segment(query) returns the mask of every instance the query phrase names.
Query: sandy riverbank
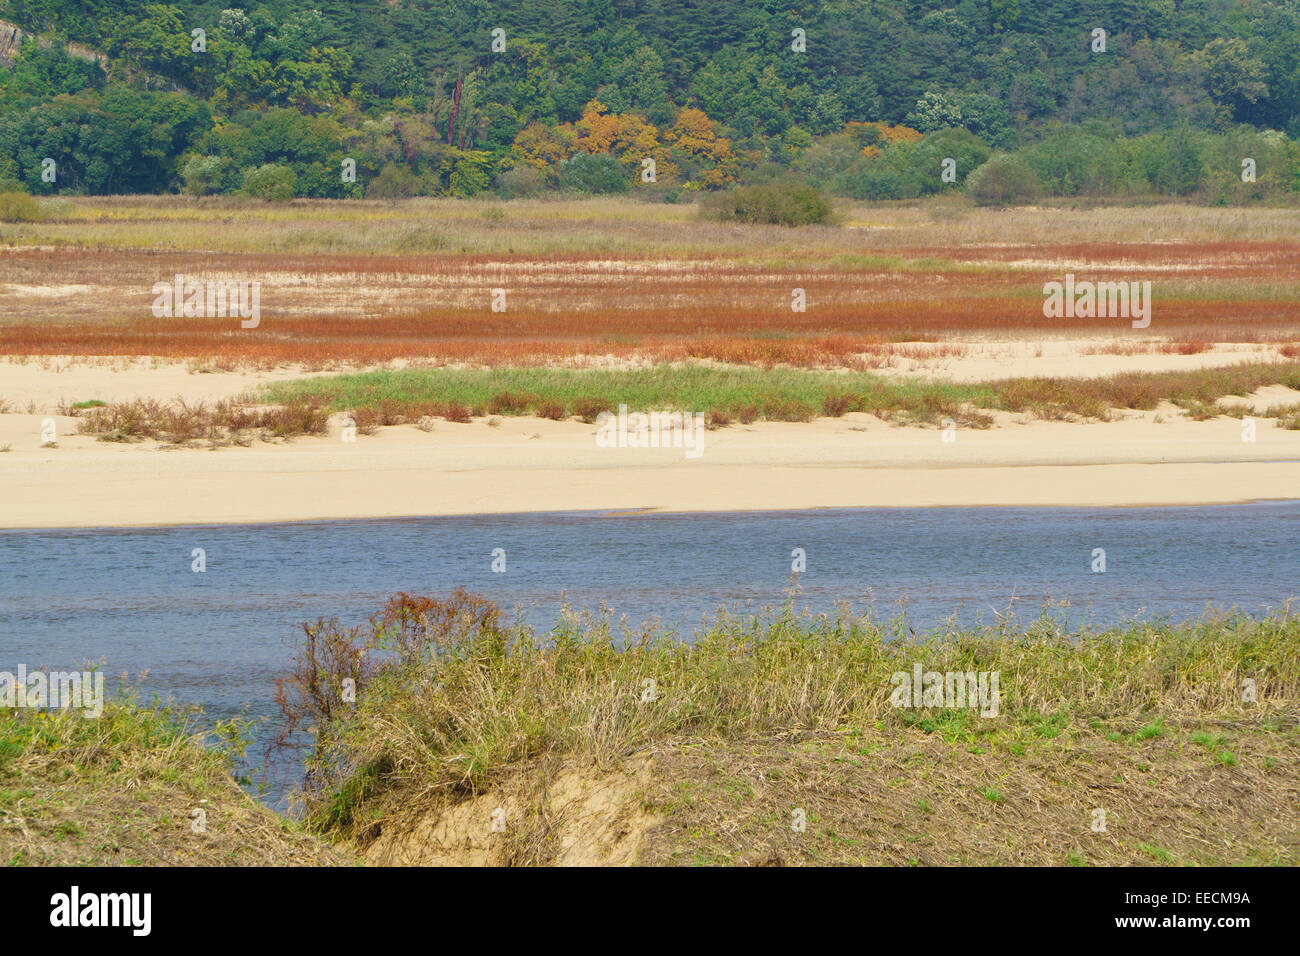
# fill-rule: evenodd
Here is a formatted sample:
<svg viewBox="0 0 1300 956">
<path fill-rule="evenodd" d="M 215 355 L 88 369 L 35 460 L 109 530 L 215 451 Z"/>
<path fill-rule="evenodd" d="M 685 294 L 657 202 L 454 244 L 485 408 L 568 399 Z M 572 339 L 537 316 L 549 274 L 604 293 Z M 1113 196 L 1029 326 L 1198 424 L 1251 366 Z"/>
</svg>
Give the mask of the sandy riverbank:
<svg viewBox="0 0 1300 956">
<path fill-rule="evenodd" d="M 76 433 L 76 418 L 54 416 L 58 447 L 40 447 L 44 415 L 0 415 L 0 473 L 0 528 L 104 527 L 590 510 L 732 511 L 881 506 L 1070 506 L 1172 505 L 1300 498 L 1300 432 L 1278 429 L 1271 420 L 1257 419 L 1257 441 L 1242 442 L 1242 421 L 1227 417 L 1201 422 L 1187 421 L 1170 408 L 1109 423 L 1021 422 L 1017 416 L 999 415 L 997 426 L 986 430 L 960 429 L 951 443 L 935 428 L 894 427 L 862 413 L 804 423 L 759 423 L 705 432 L 702 456 L 690 461 L 682 449 L 599 448 L 592 425 L 520 417 L 460 424 L 440 422 L 429 432 L 402 425 L 345 443 L 335 417 L 329 436 L 211 450 L 171 447 L 152 442 L 113 445 Z"/>
<path fill-rule="evenodd" d="M 959 429 L 950 443 L 933 427 L 898 427 L 862 413 L 801 423 L 761 422 L 704 432 L 703 454 L 691 460 L 682 449 L 598 448 L 592 424 L 509 417 L 462 424 L 438 421 L 431 432 L 400 425 L 346 443 L 335 415 L 328 436 L 213 450 L 145 442 L 116 445 L 77 433 L 78 418 L 57 414 L 59 402 L 150 398 L 212 401 L 237 396 L 260 384 L 303 374 L 301 369 L 196 374 L 181 363 L 129 361 L 64 365 L 0 362 L 0 397 L 8 402 L 0 424 L 0 493 L 0 528 L 107 527 L 590 510 L 730 511 L 837 507 L 1178 505 L 1300 498 L 1300 434 L 1259 418 L 1254 442 L 1242 441 L 1243 421 L 1227 416 L 1197 423 L 1170 404 L 1105 423 L 1048 422 L 1000 412 L 992 429 Z M 1131 363 L 1206 363 L 1213 355 L 1089 355 L 1074 351 L 1074 370 L 1099 375 Z M 1059 367 L 1065 358 L 1060 343 L 1001 356 L 1007 374 L 1036 374 L 1039 362 Z M 1300 393 L 1275 385 L 1242 400 L 1257 410 L 1300 403 Z M 963 377 L 993 356 L 955 358 L 943 377 Z M 56 447 L 42 447 L 42 431 L 53 421 Z"/>
</svg>

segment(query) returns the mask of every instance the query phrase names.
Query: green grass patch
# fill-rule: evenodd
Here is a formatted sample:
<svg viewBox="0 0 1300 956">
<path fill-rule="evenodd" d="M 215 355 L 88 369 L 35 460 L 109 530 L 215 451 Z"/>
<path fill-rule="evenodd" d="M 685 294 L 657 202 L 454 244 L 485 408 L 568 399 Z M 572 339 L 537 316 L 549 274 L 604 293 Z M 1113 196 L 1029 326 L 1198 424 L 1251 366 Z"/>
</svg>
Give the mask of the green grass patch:
<svg viewBox="0 0 1300 956">
<path fill-rule="evenodd" d="M 676 411 L 705 414 L 717 425 L 758 420 L 805 421 L 817 416 L 864 412 L 892 421 L 937 424 L 947 417 L 964 426 L 986 427 L 992 420 L 980 410 L 1001 410 L 1051 419 L 1069 416 L 1103 419 L 1115 408 L 1149 410 L 1165 399 L 1194 410 L 1207 409 L 1225 395 L 1246 395 L 1267 384 L 1300 388 L 1300 363 L 1256 363 L 1215 369 L 1160 373 L 1133 373 L 1093 379 L 1020 378 L 981 383 L 956 383 L 922 379 L 896 379 L 873 373 L 680 364 L 629 370 L 501 367 L 490 369 L 419 368 L 312 377 L 268 385 L 260 392 L 261 401 L 289 405 L 323 405 L 334 411 L 361 412 L 371 416 L 357 424 L 396 424 L 435 414 L 462 420 L 469 416 L 529 414 L 558 419 L 574 417 L 593 422 L 598 414 L 626 405 L 630 411 Z"/>
</svg>

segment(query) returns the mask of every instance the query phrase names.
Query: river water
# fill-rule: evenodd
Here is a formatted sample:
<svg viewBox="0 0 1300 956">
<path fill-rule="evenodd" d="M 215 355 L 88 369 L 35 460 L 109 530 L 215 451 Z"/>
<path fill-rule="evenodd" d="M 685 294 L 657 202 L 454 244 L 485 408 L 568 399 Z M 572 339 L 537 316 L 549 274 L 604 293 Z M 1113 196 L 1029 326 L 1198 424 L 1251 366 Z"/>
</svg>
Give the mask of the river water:
<svg viewBox="0 0 1300 956">
<path fill-rule="evenodd" d="M 999 611 L 1032 618 L 1042 610 L 1070 621 L 1102 626 L 1136 618 L 1197 616 L 1211 606 L 1264 614 L 1300 593 L 1300 502 L 1173 508 L 974 508 L 868 509 L 687 515 L 547 514 L 122 530 L 0 531 L 0 670 L 65 669 L 97 661 L 113 683 L 121 673 L 146 697 L 155 693 L 203 706 L 208 715 L 272 717 L 274 679 L 285 667 L 303 621 L 324 617 L 359 624 L 396 591 L 438 595 L 458 586 L 488 596 L 544 632 L 563 606 L 607 610 L 634 625 L 657 619 L 688 638 L 692 625 L 722 606 L 743 611 L 782 603 L 790 593 L 795 548 L 805 555 L 796 603 L 820 612 L 842 603 L 889 618 L 903 611 L 918 632 L 954 615 L 963 622 L 992 621 Z M 1096 548 L 1105 551 L 1105 572 L 1094 571 Z M 204 570 L 196 572 L 196 548 L 203 551 Z"/>
</svg>

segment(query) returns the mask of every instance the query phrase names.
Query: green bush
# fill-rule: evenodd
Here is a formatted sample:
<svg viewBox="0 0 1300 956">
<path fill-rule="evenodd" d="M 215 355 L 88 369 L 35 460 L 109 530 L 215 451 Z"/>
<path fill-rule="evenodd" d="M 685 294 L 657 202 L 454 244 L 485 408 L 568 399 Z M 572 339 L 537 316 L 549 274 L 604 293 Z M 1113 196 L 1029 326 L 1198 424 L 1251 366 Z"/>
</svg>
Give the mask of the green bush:
<svg viewBox="0 0 1300 956">
<path fill-rule="evenodd" d="M 833 191 L 856 199 L 877 200 L 890 200 L 910 198 L 920 195 L 919 186 L 907 172 L 888 158 L 870 158 L 862 157 L 833 181 Z"/>
<path fill-rule="evenodd" d="M 1300 145 L 1275 131 L 1258 132 L 1247 128 L 1240 128 L 1225 134 L 1208 138 L 1203 153 L 1205 173 L 1201 183 L 1201 197 L 1205 202 L 1217 205 L 1240 205 L 1252 202 L 1286 201 L 1300 190 Z M 1256 163 L 1255 182 L 1247 182 L 1242 179 L 1242 160 L 1249 157 Z"/>
<path fill-rule="evenodd" d="M 45 213 L 40 203 L 33 197 L 23 192 L 16 191 L 0 192 L 0 222 L 14 223 L 19 222 L 36 222 L 45 219 Z"/>
<path fill-rule="evenodd" d="M 911 175 L 920 182 L 921 196 L 960 188 L 970 173 L 989 160 L 992 152 L 984 142 L 964 128 L 953 128 L 930 133 L 918 142 L 907 144 L 904 156 Z M 943 183 L 941 176 L 944 160 L 950 158 L 955 161 L 956 182 L 952 184 Z"/>
<path fill-rule="evenodd" d="M 1128 168 L 1120 141 L 1113 136 L 1080 128 L 1065 128 L 1052 133 L 1019 154 L 1029 166 L 1045 192 L 1054 196 L 1084 196 L 1120 195 L 1128 192 L 1143 192 L 1147 189 L 1145 175 L 1140 171 Z"/>
<path fill-rule="evenodd" d="M 1205 174 L 1202 155 L 1207 137 L 1186 129 L 1176 129 L 1165 133 L 1154 133 L 1127 140 L 1126 145 L 1130 151 L 1133 164 L 1142 174 L 1153 191 L 1168 196 L 1189 196 L 1201 188 Z"/>
<path fill-rule="evenodd" d="M 272 164 L 267 164 L 256 168 L 246 170 L 243 177 L 243 191 L 250 196 L 267 200 L 286 201 L 294 198 L 296 189 L 296 175 L 293 169 L 287 166 Z"/>
<path fill-rule="evenodd" d="M 630 187 L 627 173 L 618 161 L 611 156 L 600 154 L 580 154 L 562 164 L 560 181 L 563 188 L 585 193 L 597 194 L 627 192 Z"/>
<path fill-rule="evenodd" d="M 183 191 L 186 195 L 201 196 L 222 192 L 226 167 L 230 164 L 225 158 L 214 156 L 194 156 L 182 167 L 181 176 L 184 182 Z"/>
<path fill-rule="evenodd" d="M 527 166 L 519 166 L 503 172 L 496 177 L 494 188 L 499 197 L 506 200 L 536 196 L 544 190 L 545 184 L 542 172 Z"/>
<path fill-rule="evenodd" d="M 449 179 L 449 190 L 452 195 L 463 198 L 474 196 L 488 190 L 491 180 L 491 162 L 486 153 L 474 152 L 467 152 L 464 157 L 456 162 Z"/>
<path fill-rule="evenodd" d="M 966 186 L 968 195 L 981 205 L 1003 205 L 1030 202 L 1037 198 L 1041 191 L 1037 177 L 1030 166 L 1018 155 L 1000 154 L 994 156 L 970 174 Z"/>
<path fill-rule="evenodd" d="M 421 179 L 404 166 L 386 164 L 368 184 L 365 191 L 366 198 L 375 199 L 399 199 L 412 197 L 421 194 Z"/>
<path fill-rule="evenodd" d="M 701 200 L 701 211 L 705 217 L 718 221 L 731 221 L 789 226 L 830 223 L 833 218 L 833 207 L 816 189 L 809 185 L 772 183 L 763 185 L 740 186 L 726 192 L 713 194 Z"/>
<path fill-rule="evenodd" d="M 893 143 L 877 155 L 858 156 L 832 179 L 833 190 L 856 199 L 880 200 L 914 198 L 957 189 L 970 173 L 989 158 L 990 150 L 984 142 L 964 128 L 946 128 L 928 134 L 919 141 Z M 941 180 L 943 162 L 948 158 L 955 159 L 957 179 L 952 185 Z"/>
<path fill-rule="evenodd" d="M 861 158 L 860 147 L 849 135 L 839 134 L 821 138 L 795 157 L 792 166 L 804 180 L 820 188 L 828 188 Z"/>
</svg>

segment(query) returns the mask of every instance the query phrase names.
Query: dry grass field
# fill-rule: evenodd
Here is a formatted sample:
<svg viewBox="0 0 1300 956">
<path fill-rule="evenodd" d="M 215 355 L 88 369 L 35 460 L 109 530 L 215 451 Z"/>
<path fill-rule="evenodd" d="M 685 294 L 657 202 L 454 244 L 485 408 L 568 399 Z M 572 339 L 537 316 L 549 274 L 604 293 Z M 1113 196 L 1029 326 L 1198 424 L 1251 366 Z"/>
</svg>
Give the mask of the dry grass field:
<svg viewBox="0 0 1300 956">
<path fill-rule="evenodd" d="M 1300 225 L 1284 210 L 1213 209 L 1175 206 L 994 210 L 944 202 L 844 207 L 838 227 L 728 226 L 701 220 L 694 207 L 607 200 L 484 202 L 421 199 L 398 202 L 297 201 L 284 205 L 174 197 L 61 200 L 58 214 L 44 223 L 0 226 L 0 355 L 148 356 L 199 361 L 213 368 L 364 365 L 399 359 L 423 363 L 493 365 L 638 363 L 698 359 L 744 364 L 873 369 L 958 355 L 973 341 L 1081 339 L 1095 352 L 1193 354 L 1216 342 L 1276 345 L 1285 358 L 1300 353 L 1300 326 L 1293 305 L 1300 296 Z M 1152 282 L 1151 326 L 1135 330 L 1126 318 L 1044 318 L 1043 284 L 1070 274 L 1099 281 Z M 232 317 L 153 317 L 151 287 L 178 274 L 200 281 L 230 280 L 260 283 L 260 325 L 245 330 Z M 807 308 L 792 309 L 795 289 L 802 289 Z"/>
</svg>

